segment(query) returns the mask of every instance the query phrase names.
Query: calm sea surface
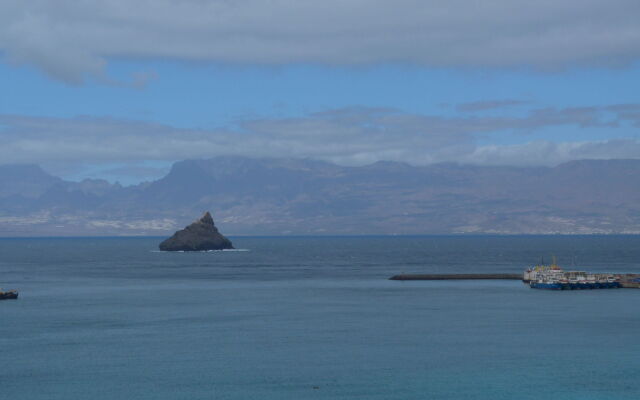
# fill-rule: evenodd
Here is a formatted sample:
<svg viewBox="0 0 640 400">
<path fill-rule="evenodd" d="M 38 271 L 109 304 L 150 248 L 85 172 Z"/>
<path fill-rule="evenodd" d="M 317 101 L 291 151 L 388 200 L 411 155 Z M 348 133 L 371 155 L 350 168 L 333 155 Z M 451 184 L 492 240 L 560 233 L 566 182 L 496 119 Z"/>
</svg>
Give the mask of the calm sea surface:
<svg viewBox="0 0 640 400">
<path fill-rule="evenodd" d="M 397 273 L 494 272 L 521 272 L 523 268 L 555 253 L 561 265 L 595 271 L 640 272 L 640 236 L 565 236 L 561 237 L 377 237 L 346 238 L 233 238 L 234 245 L 244 251 L 196 253 L 157 253 L 158 238 L 42 239 L 0 239 L 0 287 L 20 289 L 20 300 L 0 302 L 0 394 L 6 399 L 91 399 L 516 399 L 640 399 L 640 290 L 544 291 L 530 289 L 516 281 L 412 282 L 388 281 L 388 277 Z"/>
</svg>

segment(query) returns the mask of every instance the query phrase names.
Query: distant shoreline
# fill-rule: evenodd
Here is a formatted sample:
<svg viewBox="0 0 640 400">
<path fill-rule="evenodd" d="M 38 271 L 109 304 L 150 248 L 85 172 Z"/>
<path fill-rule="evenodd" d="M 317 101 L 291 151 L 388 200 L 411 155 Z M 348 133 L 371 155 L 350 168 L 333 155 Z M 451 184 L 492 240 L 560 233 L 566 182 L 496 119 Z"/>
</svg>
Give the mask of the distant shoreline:
<svg viewBox="0 0 640 400">
<path fill-rule="evenodd" d="M 404 234 L 400 235 L 392 234 L 380 235 L 358 234 L 337 234 L 315 235 L 294 234 L 290 235 L 255 235 L 233 234 L 226 235 L 232 238 L 314 238 L 320 239 L 325 238 L 412 238 L 445 237 L 472 238 L 470 237 L 629 237 L 640 236 L 640 233 L 584 233 L 580 234 L 570 233 L 530 234 L 525 233 L 519 234 L 499 234 L 489 233 L 485 234 L 477 233 L 461 234 Z M 161 239 L 170 236 L 169 233 L 165 235 L 61 235 L 41 236 L 37 235 L 29 236 L 6 236 L 0 235 L 0 240 L 23 239 L 126 239 Z"/>
</svg>

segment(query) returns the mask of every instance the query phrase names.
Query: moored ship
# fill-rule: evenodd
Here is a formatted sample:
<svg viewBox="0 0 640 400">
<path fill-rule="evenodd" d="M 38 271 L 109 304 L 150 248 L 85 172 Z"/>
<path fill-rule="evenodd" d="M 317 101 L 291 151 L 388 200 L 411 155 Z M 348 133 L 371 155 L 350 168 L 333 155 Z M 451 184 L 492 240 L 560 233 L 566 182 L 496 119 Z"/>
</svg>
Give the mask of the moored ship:
<svg viewBox="0 0 640 400">
<path fill-rule="evenodd" d="M 622 287 L 620 276 L 612 274 L 600 274 L 588 273 L 584 271 L 565 271 L 557 265 L 554 258 L 553 264 L 549 265 L 542 264 L 525 270 L 522 280 L 532 288 L 539 289 L 562 290 L 604 289 Z"/>
</svg>

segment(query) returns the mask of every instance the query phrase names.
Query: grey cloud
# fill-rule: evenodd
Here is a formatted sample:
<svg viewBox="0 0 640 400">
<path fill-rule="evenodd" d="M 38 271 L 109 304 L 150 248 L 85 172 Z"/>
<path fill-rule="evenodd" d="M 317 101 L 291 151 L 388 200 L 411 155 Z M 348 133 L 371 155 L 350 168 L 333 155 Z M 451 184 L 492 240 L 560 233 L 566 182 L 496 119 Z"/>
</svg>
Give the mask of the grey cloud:
<svg viewBox="0 0 640 400">
<path fill-rule="evenodd" d="M 556 125 L 575 124 L 581 127 L 588 127 L 607 126 L 612 127 L 616 125 L 616 121 L 608 121 L 603 119 L 602 112 L 596 107 L 571 107 L 562 109 L 550 108 L 539 109 L 532 112 L 532 116 L 527 120 L 532 123 L 527 127 L 536 128 L 548 125 Z"/>
<path fill-rule="evenodd" d="M 625 120 L 630 122 L 634 127 L 640 128 L 640 104 L 621 104 L 617 105 L 606 107 L 607 110 L 613 112 L 617 114 L 621 120 Z"/>
<path fill-rule="evenodd" d="M 480 101 L 460 104 L 456 106 L 456 109 L 461 112 L 470 112 L 483 111 L 516 106 L 527 104 L 529 102 L 520 100 L 507 99 L 505 100 L 494 100 Z"/>
<path fill-rule="evenodd" d="M 145 178 L 151 176 L 157 177 L 161 177 L 167 173 L 170 169 L 168 165 L 164 167 L 152 167 L 140 165 L 132 164 L 123 166 L 109 169 L 99 172 L 99 176 L 109 176 L 113 177 L 126 176 L 141 178 Z"/>
<path fill-rule="evenodd" d="M 624 65 L 637 60 L 640 55 L 640 2 L 633 0 L 575 0 L 553 1 L 500 0 L 480 2 L 461 0 L 324 0 L 275 0 L 267 2 L 260 0 L 181 0 L 88 0 L 80 2 L 73 0 L 7 0 L 0 3 L 0 49 L 11 62 L 36 65 L 51 76 L 72 83 L 80 83 L 85 76 L 103 77 L 104 66 L 110 58 L 148 58 L 230 63 L 280 65 L 291 63 L 313 63 L 345 65 L 398 62 L 437 67 L 468 66 L 495 67 L 530 66 L 538 68 L 554 68 L 577 65 Z"/>
</svg>

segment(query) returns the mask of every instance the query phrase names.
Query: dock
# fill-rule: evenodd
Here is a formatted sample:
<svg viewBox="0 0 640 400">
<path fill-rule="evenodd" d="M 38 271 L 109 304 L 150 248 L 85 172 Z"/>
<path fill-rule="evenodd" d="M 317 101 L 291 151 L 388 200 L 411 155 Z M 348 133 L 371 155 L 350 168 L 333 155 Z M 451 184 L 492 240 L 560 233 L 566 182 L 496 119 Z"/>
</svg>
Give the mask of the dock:
<svg viewBox="0 0 640 400">
<path fill-rule="evenodd" d="M 403 281 L 408 280 L 518 280 L 522 281 L 523 277 L 523 274 L 503 273 L 487 273 L 485 274 L 403 274 L 395 275 L 389 278 L 391 280 L 399 280 Z"/>
<path fill-rule="evenodd" d="M 640 274 L 621 274 L 620 277 L 620 284 L 622 288 L 633 288 L 640 289 Z"/>
</svg>

